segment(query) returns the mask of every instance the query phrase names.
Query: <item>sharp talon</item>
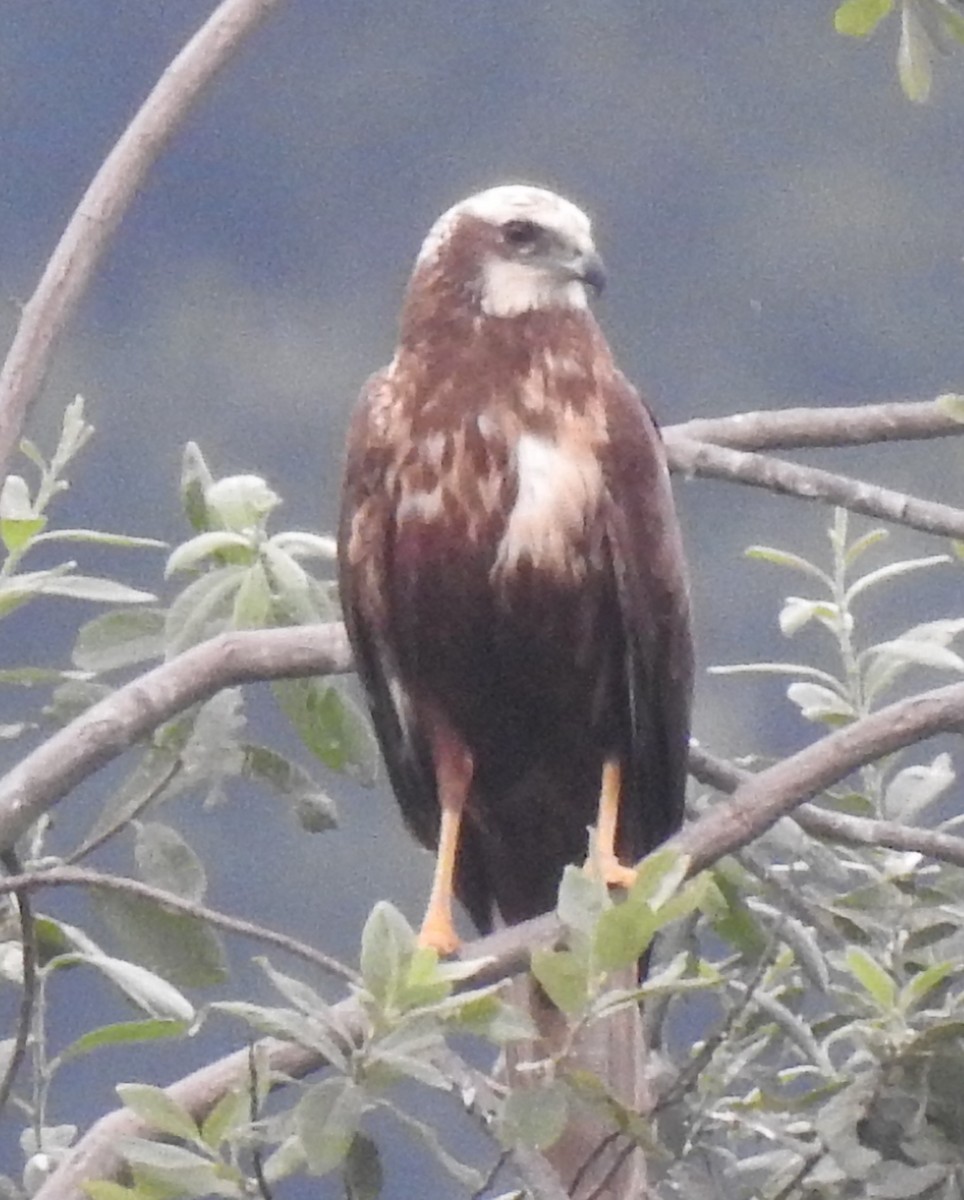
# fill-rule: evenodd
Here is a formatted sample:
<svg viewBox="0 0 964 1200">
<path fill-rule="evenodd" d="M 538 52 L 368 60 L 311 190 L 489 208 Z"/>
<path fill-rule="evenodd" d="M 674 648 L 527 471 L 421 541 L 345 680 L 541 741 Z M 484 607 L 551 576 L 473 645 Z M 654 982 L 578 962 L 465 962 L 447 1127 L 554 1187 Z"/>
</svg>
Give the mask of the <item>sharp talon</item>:
<svg viewBox="0 0 964 1200">
<path fill-rule="evenodd" d="M 440 921 L 427 921 L 423 924 L 418 936 L 418 943 L 420 947 L 435 949 L 440 956 L 453 954 L 461 948 L 461 940 L 450 922 Z"/>
</svg>

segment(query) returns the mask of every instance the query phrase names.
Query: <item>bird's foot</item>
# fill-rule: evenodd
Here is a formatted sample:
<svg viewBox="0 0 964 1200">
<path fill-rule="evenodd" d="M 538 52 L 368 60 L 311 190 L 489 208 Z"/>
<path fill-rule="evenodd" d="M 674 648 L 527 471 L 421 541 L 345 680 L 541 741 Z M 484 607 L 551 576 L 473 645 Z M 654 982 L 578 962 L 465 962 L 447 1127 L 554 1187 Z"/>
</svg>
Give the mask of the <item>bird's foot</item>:
<svg viewBox="0 0 964 1200">
<path fill-rule="evenodd" d="M 427 913 L 418 935 L 418 946 L 435 949 L 440 957 L 456 953 L 461 948 L 461 940 L 455 930 L 450 917 L 446 915 Z"/>
<path fill-rule="evenodd" d="M 584 868 L 588 874 L 594 875 L 601 879 L 608 887 L 619 887 L 627 890 L 631 888 L 637 876 L 636 869 L 624 866 L 614 854 L 597 854 L 594 858 L 588 859 Z"/>
</svg>

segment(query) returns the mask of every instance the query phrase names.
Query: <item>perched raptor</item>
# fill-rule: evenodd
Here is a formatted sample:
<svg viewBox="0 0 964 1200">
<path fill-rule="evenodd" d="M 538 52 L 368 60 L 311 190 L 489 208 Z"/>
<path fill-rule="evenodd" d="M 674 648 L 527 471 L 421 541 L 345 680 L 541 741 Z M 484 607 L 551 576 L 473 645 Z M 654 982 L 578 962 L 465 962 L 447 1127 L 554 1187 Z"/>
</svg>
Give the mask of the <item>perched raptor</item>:
<svg viewBox="0 0 964 1200">
<path fill-rule="evenodd" d="M 406 292 L 396 355 L 365 387 L 350 431 L 340 532 L 340 581 L 345 620 L 389 773 L 406 821 L 421 842 L 437 851 L 434 880 L 419 939 L 445 953 L 458 947 L 452 912 L 454 894 L 483 933 L 498 919 L 513 924 L 553 908 L 564 867 L 587 856 L 587 827 L 595 825 L 595 866 L 611 884 L 631 883 L 632 864 L 679 827 L 682 815 L 691 700 L 692 656 L 684 561 L 661 438 L 645 405 L 617 368 L 586 300 L 603 285 L 603 270 L 585 213 L 558 195 L 533 187 L 503 185 L 473 196 L 449 209 L 428 232 Z M 517 1064 L 566 1053 L 570 1065 L 591 1070 L 621 1102 L 637 1109 L 644 1101 L 641 1040 L 635 1008 L 583 1030 L 575 1044 L 538 988 L 525 996 L 540 1032 L 535 1047 L 516 1053 L 509 1081 L 532 1080 Z M 548 1156 L 570 1194 L 626 1197 L 642 1195 L 644 1163 L 619 1161 L 605 1121 L 592 1113 L 574 1117 Z"/>
<path fill-rule="evenodd" d="M 392 783 L 407 823 L 423 844 L 437 850 L 435 877 L 420 939 L 446 953 L 458 945 L 452 917 L 453 891 L 483 933 L 497 916 L 514 923 L 552 909 L 563 868 L 587 855 L 587 826 L 596 825 L 599 866 L 612 884 L 631 881 L 631 865 L 678 828 L 682 814 L 690 710 L 692 657 L 684 560 L 660 435 L 646 407 L 618 369 L 586 299 L 603 285 L 603 270 L 585 213 L 555 193 L 529 186 L 499 186 L 463 200 L 438 219 L 421 248 L 403 304 L 398 346 L 391 364 L 367 382 L 350 431 L 340 531 L 340 580 L 345 619 Z"/>
</svg>

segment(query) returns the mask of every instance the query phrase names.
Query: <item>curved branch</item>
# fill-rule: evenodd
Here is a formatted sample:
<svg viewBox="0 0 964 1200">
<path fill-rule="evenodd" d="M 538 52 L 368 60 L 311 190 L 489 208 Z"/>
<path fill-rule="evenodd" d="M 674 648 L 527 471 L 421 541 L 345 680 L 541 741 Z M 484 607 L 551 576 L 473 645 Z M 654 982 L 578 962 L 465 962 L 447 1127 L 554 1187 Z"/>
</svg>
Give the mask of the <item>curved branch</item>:
<svg viewBox="0 0 964 1200">
<path fill-rule="evenodd" d="M 922 500 L 888 489 L 822 470 L 799 465 L 770 457 L 679 437 L 667 441 L 667 455 L 671 470 L 687 475 L 742 483 L 774 492 L 841 506 L 862 514 L 898 523 L 928 533 L 964 539 L 964 511 L 939 503 Z"/>
<path fill-rule="evenodd" d="M 767 450 L 858 445 L 890 441 L 929 439 L 964 434 L 964 425 L 948 416 L 941 401 L 942 400 L 893 402 L 846 407 L 819 407 L 747 412 L 720 418 L 696 419 L 664 427 L 663 433 L 668 443 L 684 438 L 744 450 Z"/>
<path fill-rule="evenodd" d="M 112 875 L 86 868 L 63 866 L 44 870 L 27 872 L 0 878 L 0 895 L 12 892 L 27 893 L 49 887 L 80 886 L 118 892 L 152 901 L 170 910 L 205 921 L 214 927 L 273 945 L 347 983 L 358 984 L 361 976 L 334 958 L 294 938 L 249 921 L 226 914 L 197 902 L 188 900 L 137 880 Z"/>
<path fill-rule="evenodd" d="M 900 823 L 835 812 L 804 803 L 791 817 L 806 832 L 812 836 L 849 845 L 869 846 L 918 853 L 936 860 L 964 867 L 964 838 L 929 829 L 907 826 Z M 743 783 L 753 779 L 754 774 L 695 745 L 690 751 L 689 770 L 695 779 L 725 793 L 732 793 Z"/>
<path fill-rule="evenodd" d="M 178 712 L 228 686 L 252 681 L 347 672 L 351 667 L 351 657 L 343 625 L 335 624 L 227 633 L 203 643 L 133 680 L 90 708 L 34 750 L 0 780 L 0 849 L 11 847 L 39 817 L 80 782 Z"/>
<path fill-rule="evenodd" d="M 27 412 L 39 392 L 50 363 L 55 343 L 72 315 L 111 238 L 150 169 L 203 90 L 247 37 L 281 0 L 223 0 L 219 7 L 173 60 L 102 165 L 81 200 L 50 259 L 32 297 L 24 307 L 19 326 L 0 375 L 0 477 L 4 476 L 20 439 Z"/>
<path fill-rule="evenodd" d="M 873 759 L 939 733 L 960 730 L 964 724 L 964 683 L 927 692 L 883 709 L 825 737 L 782 762 L 738 782 L 733 798 L 691 824 L 671 841 L 692 858 L 691 874 L 745 845 L 803 802 Z M 150 1134 L 131 1112 L 122 1108 L 101 1118 L 76 1145 L 36 1195 L 35 1200 L 84 1200 L 83 1183 L 89 1179 L 113 1177 L 122 1165 L 116 1152 L 119 1138 L 135 1133 Z M 532 947 L 557 941 L 561 927 L 553 913 L 466 944 L 461 955 L 465 960 L 484 959 L 482 966 L 460 987 L 479 986 L 525 970 Z M 194 1115 L 201 1118 L 225 1092 L 243 1082 L 247 1071 L 246 1049 L 208 1066 L 170 1086 L 171 1095 Z M 301 1078 L 325 1064 L 316 1053 L 295 1046 L 268 1040 L 272 1065 L 282 1077 Z M 361 1009 L 353 997 L 336 1006 L 349 1028 L 360 1029 Z M 244 644 L 264 638 L 265 634 L 225 635 Z M 286 674 L 306 673 L 303 653 Z"/>
</svg>

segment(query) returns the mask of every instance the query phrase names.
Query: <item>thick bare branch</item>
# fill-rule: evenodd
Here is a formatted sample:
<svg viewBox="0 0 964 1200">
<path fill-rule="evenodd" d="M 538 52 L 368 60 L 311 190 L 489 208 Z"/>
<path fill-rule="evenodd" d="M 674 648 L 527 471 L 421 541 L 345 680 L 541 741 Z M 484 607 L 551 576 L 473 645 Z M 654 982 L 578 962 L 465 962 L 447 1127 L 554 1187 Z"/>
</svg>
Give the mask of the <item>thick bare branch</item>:
<svg viewBox="0 0 964 1200">
<path fill-rule="evenodd" d="M 5 476 L 11 457 L 19 443 L 26 416 L 43 383 L 56 342 L 73 313 L 115 231 L 150 169 L 205 87 L 252 31 L 278 6 L 281 0 L 225 0 L 170 64 L 97 173 L 80 202 L 47 265 L 36 290 L 23 309 L 19 326 L 0 375 L 0 477 Z"/>
<path fill-rule="evenodd" d="M 334 623 L 328 625 L 227 633 L 191 649 L 134 680 L 90 708 L 32 752 L 0 780 L 0 849 L 11 847 L 39 817 L 81 781 L 178 712 L 228 686 L 260 680 L 347 672 L 351 667 L 351 656 L 342 624 Z"/>
<path fill-rule="evenodd" d="M 885 441 L 929 439 L 963 434 L 964 425 L 948 416 L 939 400 L 882 403 L 848 407 L 796 408 L 742 413 L 720 418 L 696 419 L 665 427 L 664 435 L 669 444 L 681 438 L 751 451 L 869 444 Z"/>
<path fill-rule="evenodd" d="M 677 437 L 667 442 L 667 453 L 671 469 L 684 475 L 725 480 L 762 488 L 773 492 L 840 506 L 865 515 L 898 523 L 921 531 L 960 539 L 964 538 L 964 511 L 942 504 L 919 499 L 888 489 L 832 473 L 749 452 Z"/>
</svg>

